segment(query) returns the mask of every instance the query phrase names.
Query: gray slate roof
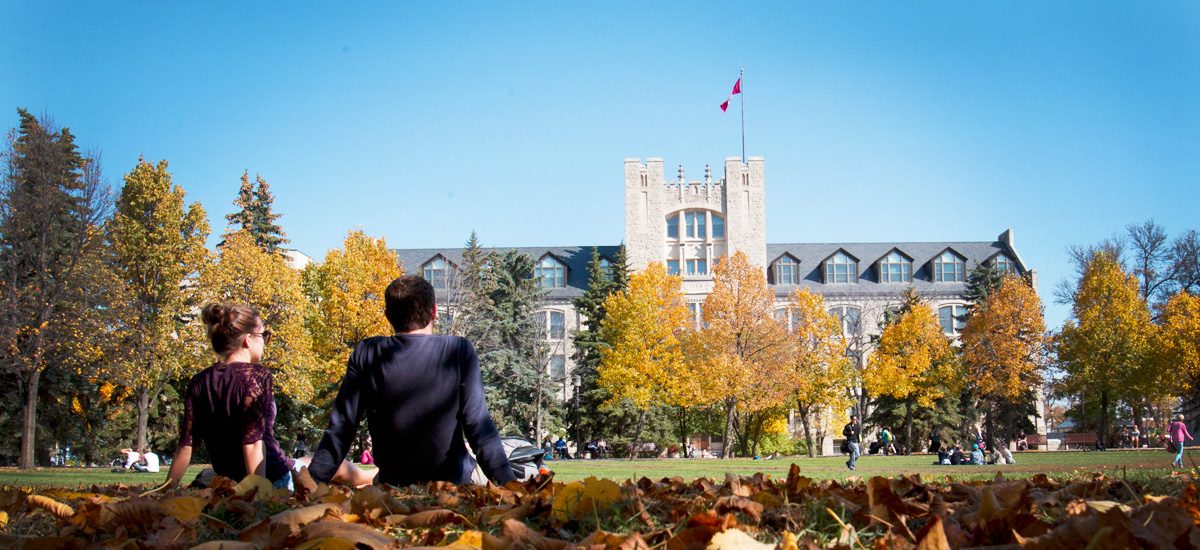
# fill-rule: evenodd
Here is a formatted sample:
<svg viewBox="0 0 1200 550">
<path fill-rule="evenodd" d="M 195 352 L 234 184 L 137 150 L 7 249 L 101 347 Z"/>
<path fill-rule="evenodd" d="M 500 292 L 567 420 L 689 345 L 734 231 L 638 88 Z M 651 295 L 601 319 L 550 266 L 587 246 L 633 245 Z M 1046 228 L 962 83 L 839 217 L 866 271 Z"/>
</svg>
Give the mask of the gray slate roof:
<svg viewBox="0 0 1200 550">
<path fill-rule="evenodd" d="M 566 288 L 549 289 L 546 296 L 549 300 L 568 300 L 581 296 L 587 288 L 587 266 L 591 259 L 592 246 L 565 246 L 561 247 L 495 247 L 487 250 L 499 252 L 515 250 L 528 255 L 536 262 L 546 255 L 551 254 L 566 265 Z M 463 248 L 448 248 L 444 249 L 394 249 L 407 273 L 420 274 L 421 267 L 439 254 L 455 265 L 461 265 Z M 596 246 L 601 256 L 613 262 L 618 246 Z"/>
<path fill-rule="evenodd" d="M 787 254 L 799 261 L 801 277 L 800 286 L 828 296 L 874 294 L 887 295 L 900 293 L 910 285 L 906 283 L 879 283 L 877 261 L 895 249 L 912 259 L 912 285 L 920 294 L 961 294 L 965 289 L 965 283 L 933 283 L 933 260 L 948 248 L 965 258 L 967 272 L 1003 251 L 1016 263 L 1021 274 L 1028 270 L 1014 250 L 1004 241 L 989 242 L 824 243 L 767 244 L 767 256 L 769 264 Z M 825 284 L 822 269 L 823 261 L 841 250 L 858 260 L 859 279 L 857 284 Z M 788 295 L 797 287 L 793 285 L 773 285 L 777 295 Z"/>
<path fill-rule="evenodd" d="M 911 285 L 899 283 L 879 283 L 876 262 L 895 248 L 913 260 L 913 287 L 923 295 L 961 295 L 965 290 L 965 283 L 933 283 L 932 260 L 949 248 L 965 258 L 967 271 L 1003 252 L 1013 259 L 1022 274 L 1028 271 L 1017 253 L 1003 240 L 990 242 L 823 243 L 767 244 L 767 259 L 770 264 L 787 253 L 799 261 L 801 272 L 800 286 L 829 296 L 897 295 Z M 531 256 L 536 261 L 550 253 L 567 265 L 567 288 L 549 290 L 547 297 L 552 300 L 568 300 L 581 296 L 587 287 L 587 265 L 590 260 L 592 246 L 566 246 L 562 247 L 518 247 L 514 249 Z M 841 249 L 859 261 L 859 278 L 857 284 L 823 284 L 822 262 Z M 421 266 L 440 254 L 455 265 L 461 264 L 462 248 L 395 250 L 407 272 L 419 274 Z M 618 246 L 596 246 L 602 256 L 612 261 Z M 772 284 L 778 297 L 790 294 L 798 286 Z M 497 247 L 490 250 L 503 251 L 513 248 Z M 768 281 L 773 283 L 773 272 Z"/>
</svg>

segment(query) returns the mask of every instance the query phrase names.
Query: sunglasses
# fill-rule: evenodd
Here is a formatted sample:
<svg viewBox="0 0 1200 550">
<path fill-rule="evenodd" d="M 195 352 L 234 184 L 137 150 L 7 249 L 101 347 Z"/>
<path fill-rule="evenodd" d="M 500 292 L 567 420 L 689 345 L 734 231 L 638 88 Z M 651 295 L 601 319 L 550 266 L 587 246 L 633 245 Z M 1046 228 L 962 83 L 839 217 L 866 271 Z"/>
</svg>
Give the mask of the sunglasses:
<svg viewBox="0 0 1200 550">
<path fill-rule="evenodd" d="M 260 333 L 248 333 L 253 336 L 258 336 L 262 338 L 264 346 L 270 343 L 273 333 L 270 329 L 266 329 Z"/>
</svg>

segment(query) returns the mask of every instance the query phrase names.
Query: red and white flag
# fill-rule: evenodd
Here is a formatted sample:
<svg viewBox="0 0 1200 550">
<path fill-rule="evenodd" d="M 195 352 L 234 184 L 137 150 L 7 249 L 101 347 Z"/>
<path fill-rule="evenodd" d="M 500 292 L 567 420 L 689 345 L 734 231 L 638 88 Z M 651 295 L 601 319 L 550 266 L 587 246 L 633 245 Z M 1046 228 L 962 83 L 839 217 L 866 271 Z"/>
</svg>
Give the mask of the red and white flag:
<svg viewBox="0 0 1200 550">
<path fill-rule="evenodd" d="M 724 112 L 726 111 L 734 95 L 741 93 L 740 87 L 740 83 L 741 77 L 735 83 L 733 87 L 732 91 L 727 100 L 720 105 L 721 110 Z"/>
</svg>

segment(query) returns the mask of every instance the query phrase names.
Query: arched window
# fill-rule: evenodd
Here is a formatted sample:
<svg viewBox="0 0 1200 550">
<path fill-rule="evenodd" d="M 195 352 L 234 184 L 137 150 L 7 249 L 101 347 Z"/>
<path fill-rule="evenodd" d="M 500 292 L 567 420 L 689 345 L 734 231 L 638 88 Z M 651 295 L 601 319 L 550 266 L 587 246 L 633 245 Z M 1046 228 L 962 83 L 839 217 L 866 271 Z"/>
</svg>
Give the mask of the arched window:
<svg viewBox="0 0 1200 550">
<path fill-rule="evenodd" d="M 781 285 L 799 285 L 799 264 L 794 258 L 785 255 L 775 262 L 774 284 Z"/>
<path fill-rule="evenodd" d="M 939 320 L 943 333 L 950 335 L 955 335 L 960 333 L 961 329 L 965 324 L 964 317 L 967 311 L 966 305 L 948 305 L 939 307 Z"/>
<path fill-rule="evenodd" d="M 443 289 L 448 288 L 451 277 L 452 266 L 443 256 L 438 256 L 423 265 L 422 274 L 425 279 L 436 289 Z"/>
<path fill-rule="evenodd" d="M 706 223 L 706 211 L 689 211 L 684 213 L 684 219 L 686 231 L 687 238 L 703 239 L 707 238 Z"/>
<path fill-rule="evenodd" d="M 560 340 L 564 338 L 566 334 L 565 325 L 565 312 L 551 310 L 547 311 L 536 312 L 536 317 L 541 328 L 543 328 L 548 339 L 555 340 Z"/>
<path fill-rule="evenodd" d="M 992 266 L 994 268 L 1002 273 L 1016 273 L 1016 265 L 1014 261 L 1005 254 L 1002 253 L 995 256 L 992 260 Z"/>
<path fill-rule="evenodd" d="M 857 269 L 857 261 L 852 258 L 845 253 L 840 251 L 826 261 L 826 271 L 825 284 L 834 284 L 857 283 L 858 270 Z"/>
<path fill-rule="evenodd" d="M 861 309 L 855 306 L 836 306 L 829 309 L 829 313 L 839 320 L 843 337 L 849 337 L 858 336 L 862 334 L 861 314 Z"/>
<path fill-rule="evenodd" d="M 940 255 L 934 262 L 934 272 L 935 282 L 961 282 L 965 281 L 965 260 L 953 252 L 948 250 Z"/>
<path fill-rule="evenodd" d="M 565 280 L 566 267 L 560 262 L 552 256 L 544 256 L 534 269 L 534 278 L 538 280 L 540 288 L 566 288 L 566 278 Z"/>
<path fill-rule="evenodd" d="M 911 261 L 898 251 L 898 250 L 894 250 L 879 261 L 879 267 L 880 283 L 907 283 L 911 282 Z"/>
</svg>

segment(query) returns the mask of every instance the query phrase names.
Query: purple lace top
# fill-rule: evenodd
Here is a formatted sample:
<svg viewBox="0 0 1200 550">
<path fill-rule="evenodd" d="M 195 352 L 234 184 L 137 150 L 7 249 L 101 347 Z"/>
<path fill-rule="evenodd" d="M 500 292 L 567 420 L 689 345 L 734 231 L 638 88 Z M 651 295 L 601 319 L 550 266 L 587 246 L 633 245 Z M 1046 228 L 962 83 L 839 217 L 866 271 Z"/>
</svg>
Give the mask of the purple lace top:
<svg viewBox="0 0 1200 550">
<path fill-rule="evenodd" d="M 195 375 L 189 383 L 184 398 L 184 413 L 180 426 L 179 446 L 192 446 L 196 440 L 203 442 L 210 456 L 214 471 L 219 475 L 239 480 L 247 474 L 241 446 L 263 440 L 267 477 L 272 480 L 282 478 L 295 463 L 283 453 L 273 433 L 273 428 L 276 412 L 271 371 L 259 364 L 218 362 Z"/>
</svg>

